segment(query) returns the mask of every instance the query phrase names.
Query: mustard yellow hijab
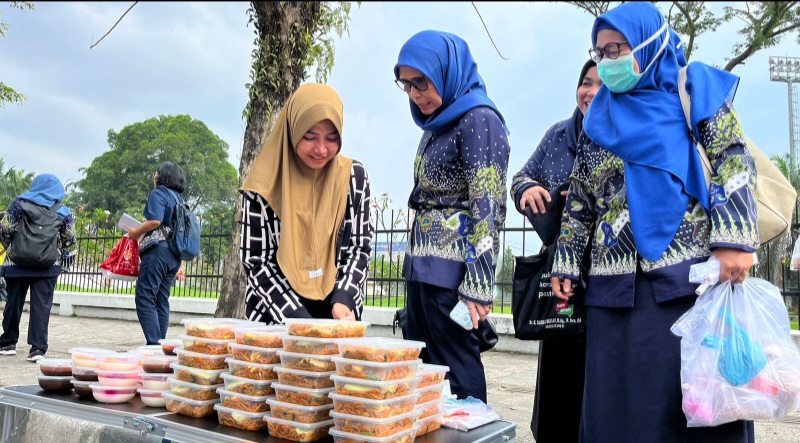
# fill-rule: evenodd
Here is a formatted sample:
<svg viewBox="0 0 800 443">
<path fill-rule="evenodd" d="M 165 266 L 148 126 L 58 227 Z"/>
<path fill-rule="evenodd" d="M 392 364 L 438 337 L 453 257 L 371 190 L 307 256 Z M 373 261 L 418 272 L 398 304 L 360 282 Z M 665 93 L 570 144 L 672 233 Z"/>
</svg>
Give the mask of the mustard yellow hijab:
<svg viewBox="0 0 800 443">
<path fill-rule="evenodd" d="M 343 115 L 343 104 L 337 92 L 327 85 L 311 83 L 300 86 L 285 104 L 240 190 L 260 194 L 273 209 L 281 221 L 280 243 L 277 253 L 277 263 L 294 290 L 305 299 L 323 300 L 332 292 L 337 274 L 336 247 L 338 232 L 345 215 L 352 159 L 337 154 L 322 170 L 311 170 L 296 154 L 296 142 L 317 123 L 326 119 L 331 121 L 339 133 L 341 142 Z"/>
</svg>

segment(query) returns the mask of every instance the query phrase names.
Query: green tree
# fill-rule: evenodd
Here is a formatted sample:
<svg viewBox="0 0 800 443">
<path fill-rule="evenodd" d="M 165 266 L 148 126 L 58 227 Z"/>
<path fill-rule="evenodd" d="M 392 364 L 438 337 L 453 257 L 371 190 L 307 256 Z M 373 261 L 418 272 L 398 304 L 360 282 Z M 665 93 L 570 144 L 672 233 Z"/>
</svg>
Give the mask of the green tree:
<svg viewBox="0 0 800 443">
<path fill-rule="evenodd" d="M 697 40 L 702 34 L 715 31 L 719 26 L 737 19 L 742 23 L 737 33 L 741 36 L 739 41 L 733 44 L 731 57 L 725 57 L 726 63 L 723 69 L 730 72 L 736 66 L 744 63 L 746 59 L 761 50 L 777 45 L 783 37 L 800 29 L 800 2 L 795 1 L 765 2 L 736 2 L 734 6 L 724 6 L 720 14 L 713 13 L 710 2 L 688 1 L 690 2 L 652 2 L 661 8 L 671 27 L 679 34 L 685 37 L 685 53 L 687 61 L 698 47 Z M 571 1 L 566 2 L 596 17 L 606 12 L 620 2 Z"/>
<path fill-rule="evenodd" d="M 324 2 L 296 1 L 276 2 L 254 1 L 248 11 L 249 23 L 255 26 L 256 36 L 252 53 L 251 82 L 245 86 L 249 89 L 249 101 L 243 112 L 246 127 L 239 170 L 240 183 L 249 172 L 281 108 L 291 94 L 307 77 L 310 68 L 316 64 L 317 81 L 325 82 L 334 62 L 332 31 L 340 36 L 347 31 L 351 2 Z M 215 315 L 219 317 L 243 317 L 244 309 L 245 276 L 239 259 L 239 248 L 240 232 L 235 224 L 232 229 L 230 247 L 227 257 L 222 289 Z M 241 210 L 241 201 L 236 201 L 235 214 Z"/>
<path fill-rule="evenodd" d="M 0 109 L 4 108 L 6 103 L 14 103 L 21 104 L 26 98 L 23 94 L 19 93 L 9 86 L 5 85 L 0 79 Z M 26 9 L 33 10 L 35 6 L 30 2 L 15 1 L 10 3 L 10 7 L 25 11 Z M 5 33 L 8 29 L 8 24 L 6 23 L 0 22 L 0 37 L 4 37 Z"/>
<path fill-rule="evenodd" d="M 4 171 L 5 164 L 2 158 L 0 158 L 0 210 L 5 210 L 14 200 L 18 196 L 30 188 L 32 181 L 35 176 L 34 173 L 11 167 Z"/>
<path fill-rule="evenodd" d="M 512 291 L 512 287 L 515 265 L 515 261 L 513 252 L 510 246 L 507 246 L 505 251 L 501 256 L 496 267 L 496 277 L 495 284 L 496 290 L 495 297 L 510 303 Z"/>
<path fill-rule="evenodd" d="M 108 210 L 116 217 L 124 211 L 133 214 L 140 214 L 153 187 L 153 176 L 158 166 L 165 161 L 173 161 L 181 167 L 186 175 L 187 189 L 182 196 L 197 213 L 233 208 L 237 181 L 236 170 L 228 160 L 228 144 L 216 135 L 202 122 L 187 115 L 172 116 L 161 116 L 126 126 L 119 133 L 109 129 L 108 137 L 109 150 L 93 160 L 89 167 L 81 169 L 85 177 L 76 183 L 80 201 L 88 209 L 100 208 Z"/>
</svg>

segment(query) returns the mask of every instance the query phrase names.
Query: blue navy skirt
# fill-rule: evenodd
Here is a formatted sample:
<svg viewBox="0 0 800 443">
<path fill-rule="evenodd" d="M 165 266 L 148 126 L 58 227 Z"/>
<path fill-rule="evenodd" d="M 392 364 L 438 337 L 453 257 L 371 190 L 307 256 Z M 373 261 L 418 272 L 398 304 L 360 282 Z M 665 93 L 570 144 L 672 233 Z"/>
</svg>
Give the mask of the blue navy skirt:
<svg viewBox="0 0 800 443">
<path fill-rule="evenodd" d="M 714 427 L 689 428 L 681 406 L 682 400 L 680 385 L 680 338 L 671 333 L 670 328 L 679 317 L 692 307 L 696 298 L 692 295 L 657 304 L 650 284 L 638 270 L 636 277 L 634 308 L 613 308 L 587 307 L 587 344 L 585 385 L 580 434 L 580 443 L 751 443 L 755 442 L 753 421 L 738 421 Z"/>
</svg>

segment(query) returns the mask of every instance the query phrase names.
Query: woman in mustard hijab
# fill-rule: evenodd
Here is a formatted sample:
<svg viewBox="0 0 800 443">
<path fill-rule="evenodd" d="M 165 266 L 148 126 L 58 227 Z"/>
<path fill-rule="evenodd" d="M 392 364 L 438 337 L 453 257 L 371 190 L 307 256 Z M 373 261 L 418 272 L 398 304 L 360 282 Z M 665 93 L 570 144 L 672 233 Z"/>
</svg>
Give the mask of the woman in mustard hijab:
<svg viewBox="0 0 800 443">
<path fill-rule="evenodd" d="M 285 318 L 299 318 L 360 319 L 374 228 L 370 216 L 370 187 L 367 172 L 361 163 L 340 154 L 343 114 L 343 105 L 336 91 L 325 85 L 312 83 L 300 86 L 288 99 L 241 189 L 243 200 L 241 218 L 241 257 L 247 276 L 247 285 L 245 303 L 247 320 L 281 324 Z"/>
</svg>

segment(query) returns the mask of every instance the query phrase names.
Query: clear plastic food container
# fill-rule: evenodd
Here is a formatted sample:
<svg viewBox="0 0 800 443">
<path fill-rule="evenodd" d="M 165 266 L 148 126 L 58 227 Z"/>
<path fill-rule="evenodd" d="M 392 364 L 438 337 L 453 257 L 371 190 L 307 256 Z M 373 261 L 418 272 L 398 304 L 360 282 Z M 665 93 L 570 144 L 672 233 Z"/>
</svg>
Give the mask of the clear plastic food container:
<svg viewBox="0 0 800 443">
<path fill-rule="evenodd" d="M 217 385 L 223 383 L 221 376 L 221 374 L 226 373 L 228 369 L 211 370 L 207 370 L 185 366 L 177 363 L 172 363 L 171 366 L 174 370 L 175 378 L 179 380 L 204 385 Z"/>
<path fill-rule="evenodd" d="M 264 418 L 268 424 L 268 431 L 270 436 L 279 439 L 284 439 L 297 442 L 311 442 L 327 437 L 329 429 L 333 426 L 333 420 L 310 424 L 288 421 L 266 415 Z"/>
<path fill-rule="evenodd" d="M 139 393 L 141 401 L 146 405 L 152 407 L 166 407 L 167 399 L 162 396 L 163 393 L 167 392 L 168 394 L 169 390 L 154 390 L 142 388 L 139 388 L 137 392 Z"/>
<path fill-rule="evenodd" d="M 333 410 L 330 414 L 334 421 L 335 428 L 343 432 L 356 433 L 379 437 L 386 437 L 412 428 L 419 415 L 419 411 L 413 411 L 396 416 L 385 418 L 374 418 L 355 415 L 344 414 Z"/>
<path fill-rule="evenodd" d="M 402 380 L 378 381 L 373 381 L 332 375 L 331 377 L 334 381 L 336 391 L 338 394 L 378 400 L 383 399 L 387 399 L 405 396 L 414 393 L 419 379 L 415 378 Z"/>
<path fill-rule="evenodd" d="M 442 420 L 444 416 L 444 412 L 442 412 L 437 414 L 423 419 L 419 419 L 417 423 L 418 429 L 415 436 L 418 437 L 436 430 L 441 428 Z"/>
<path fill-rule="evenodd" d="M 269 406 L 266 402 L 268 398 L 275 398 L 268 396 L 253 396 L 229 391 L 218 387 L 217 392 L 219 394 L 222 406 L 228 407 L 234 409 L 250 412 L 265 412 L 269 410 Z"/>
<path fill-rule="evenodd" d="M 415 405 L 414 409 L 420 412 L 419 420 L 438 414 L 438 413 L 443 412 L 444 397 Z"/>
<path fill-rule="evenodd" d="M 350 359 L 380 362 L 413 361 L 418 359 L 421 351 L 425 346 L 424 342 L 399 339 L 387 337 L 367 337 L 357 340 L 352 340 L 344 341 L 339 343 L 340 353 L 341 357 Z"/>
<path fill-rule="evenodd" d="M 50 376 L 39 374 L 37 377 L 39 386 L 45 391 L 66 391 L 72 389 L 72 384 L 73 376 Z"/>
<path fill-rule="evenodd" d="M 112 354 L 117 352 L 109 349 L 97 348 L 78 347 L 69 349 L 72 361 L 75 366 L 87 367 L 92 368 L 97 368 L 97 364 L 96 359 L 98 355 L 107 354 Z"/>
<path fill-rule="evenodd" d="M 143 371 L 147 373 L 172 373 L 173 371 L 170 365 L 178 361 L 177 356 L 172 356 L 162 354 L 147 357 L 149 356 L 143 356 L 141 366 Z"/>
<path fill-rule="evenodd" d="M 419 389 L 418 387 L 417 392 L 421 395 L 416 403 L 421 404 L 426 403 L 435 400 L 440 399 L 443 391 L 444 385 L 444 381 L 439 383 L 425 388 Z"/>
<path fill-rule="evenodd" d="M 45 359 L 38 360 L 37 363 L 42 374 L 48 376 L 71 376 L 72 372 L 73 364 L 71 359 Z"/>
<path fill-rule="evenodd" d="M 422 363 L 421 359 L 410 361 L 388 362 L 374 362 L 370 361 L 349 359 L 338 357 L 333 357 L 333 360 L 336 365 L 336 371 L 338 375 L 346 377 L 357 378 L 378 381 L 394 380 L 410 378 L 414 377 L 418 366 Z"/>
<path fill-rule="evenodd" d="M 285 335 L 281 337 L 283 342 L 283 347 L 284 351 L 304 354 L 327 355 L 339 355 L 339 349 L 337 342 L 342 339 L 323 338 L 295 336 L 289 335 Z"/>
<path fill-rule="evenodd" d="M 277 365 L 272 363 L 268 365 L 241 361 L 232 358 L 228 358 L 224 361 L 228 364 L 230 373 L 235 376 L 259 380 L 273 380 L 277 379 L 277 375 L 274 369 Z"/>
<path fill-rule="evenodd" d="M 239 377 L 228 373 L 224 373 L 220 375 L 224 381 L 224 389 L 232 392 L 255 396 L 270 396 L 275 394 L 275 390 L 271 386 L 275 380 L 256 380 L 243 377 Z M 276 365 L 275 370 L 279 369 Z"/>
<path fill-rule="evenodd" d="M 267 400 L 270 408 L 271 416 L 280 419 L 302 423 L 316 423 L 326 421 L 331 419 L 329 412 L 333 409 L 333 405 L 329 404 L 317 406 L 305 406 L 296 404 L 281 402 L 275 398 L 271 398 Z"/>
<path fill-rule="evenodd" d="M 235 339 L 235 335 L 233 332 L 233 327 L 251 322 L 244 320 L 229 318 L 192 318 L 181 321 L 185 328 L 185 334 L 190 336 L 214 339 Z"/>
<path fill-rule="evenodd" d="M 147 345 L 141 346 L 130 352 L 138 354 L 144 357 L 151 357 L 159 355 L 164 355 L 164 353 L 161 344 L 157 345 Z"/>
<path fill-rule="evenodd" d="M 112 354 L 100 354 L 96 356 L 96 362 L 98 370 L 109 371 L 131 371 L 139 369 L 141 366 L 141 355 L 133 353 L 114 353 Z"/>
<path fill-rule="evenodd" d="M 336 365 L 332 360 L 333 356 L 327 355 L 317 355 L 294 353 L 283 351 L 279 351 L 278 353 L 283 367 L 287 367 L 293 369 L 315 372 L 330 372 L 336 370 Z"/>
<path fill-rule="evenodd" d="M 216 339 L 185 335 L 179 335 L 182 344 L 182 348 L 186 351 L 210 355 L 230 355 L 229 343 L 233 341 L 232 339 Z M 176 349 L 174 352 L 178 353 Z"/>
<path fill-rule="evenodd" d="M 449 370 L 449 366 L 422 363 L 417 370 L 417 374 L 420 378 L 420 381 L 417 386 L 418 389 L 434 385 L 442 382 L 445 378 L 446 374 Z"/>
<path fill-rule="evenodd" d="M 210 400 L 219 398 L 219 395 L 216 390 L 224 385 L 221 384 L 215 385 L 202 385 L 183 381 L 173 378 L 169 378 L 168 382 L 170 386 L 171 393 L 177 396 L 194 400 Z"/>
<path fill-rule="evenodd" d="M 83 381 L 72 379 L 72 386 L 75 392 L 79 397 L 84 398 L 93 398 L 93 391 L 90 386 L 92 384 L 97 384 L 96 381 Z"/>
<path fill-rule="evenodd" d="M 142 372 L 140 373 L 142 388 L 149 390 L 170 390 L 168 379 L 173 377 L 173 372 L 165 373 L 150 373 Z"/>
<path fill-rule="evenodd" d="M 237 360 L 262 364 L 276 364 L 281 362 L 277 353 L 282 348 L 265 348 L 240 344 L 233 342 L 229 344 L 233 359 Z"/>
<path fill-rule="evenodd" d="M 334 443 L 413 443 L 415 439 L 416 433 L 419 428 L 415 426 L 410 429 L 396 434 L 384 437 L 375 437 L 366 435 L 343 432 L 334 428 L 329 429 L 329 433 L 333 438 Z"/>
<path fill-rule="evenodd" d="M 99 385 L 105 386 L 126 387 L 134 386 L 133 387 L 138 386 L 141 379 L 140 370 L 126 371 L 103 370 L 97 369 L 97 374 Z"/>
<path fill-rule="evenodd" d="M 102 403 L 123 403 L 129 401 L 136 395 L 138 387 L 136 386 L 106 386 L 98 384 L 91 384 L 90 387 L 92 389 L 95 400 Z"/>
<path fill-rule="evenodd" d="M 226 359 L 232 355 L 230 354 L 216 355 L 210 354 L 206 354 L 188 351 L 177 347 L 174 351 L 177 355 L 177 360 L 178 364 L 201 369 L 210 370 L 222 369 L 226 367 Z"/>
<path fill-rule="evenodd" d="M 328 395 L 336 388 L 316 389 L 309 389 L 284 385 L 274 382 L 272 386 L 275 391 L 277 400 L 282 402 L 307 406 L 317 406 L 331 404 L 332 400 Z"/>
<path fill-rule="evenodd" d="M 334 410 L 341 413 L 360 416 L 378 418 L 387 418 L 410 412 L 414 410 L 419 394 L 415 393 L 386 400 L 374 400 L 365 398 L 342 395 L 332 392 L 329 395 L 333 402 Z"/>
<path fill-rule="evenodd" d="M 194 400 L 182 397 L 166 392 L 161 395 L 167 400 L 166 409 L 171 412 L 192 417 L 205 417 L 214 413 L 214 405 L 219 403 L 219 399 L 206 400 L 202 401 Z"/>
<path fill-rule="evenodd" d="M 287 330 L 287 334 L 295 336 L 327 338 L 341 338 L 364 337 L 367 328 L 370 324 L 369 322 L 349 320 L 325 319 L 297 318 L 288 318 L 284 320 Z"/>
<path fill-rule="evenodd" d="M 334 384 L 330 376 L 335 374 L 335 371 L 325 372 L 318 372 L 298 370 L 280 366 L 275 367 L 278 379 L 281 384 L 312 389 L 321 389 L 333 387 Z"/>
<path fill-rule="evenodd" d="M 178 339 L 160 339 L 159 342 L 161 346 L 162 352 L 166 355 L 175 356 L 174 349 L 182 346 L 182 340 Z"/>
<path fill-rule="evenodd" d="M 281 336 L 286 333 L 286 329 L 285 325 L 274 325 L 266 326 L 262 324 L 258 326 L 246 325 L 239 325 L 233 328 L 236 343 L 240 344 L 265 348 L 280 348 L 283 346 Z"/>
<path fill-rule="evenodd" d="M 76 380 L 83 381 L 90 381 L 97 382 L 98 380 L 96 367 L 91 367 L 73 366 L 72 371 L 72 375 Z"/>
<path fill-rule="evenodd" d="M 217 413 L 219 423 L 222 425 L 250 431 L 255 431 L 264 429 L 268 427 L 265 417 L 270 412 L 249 412 L 226 407 L 220 404 L 216 404 L 213 406 Z"/>
</svg>

